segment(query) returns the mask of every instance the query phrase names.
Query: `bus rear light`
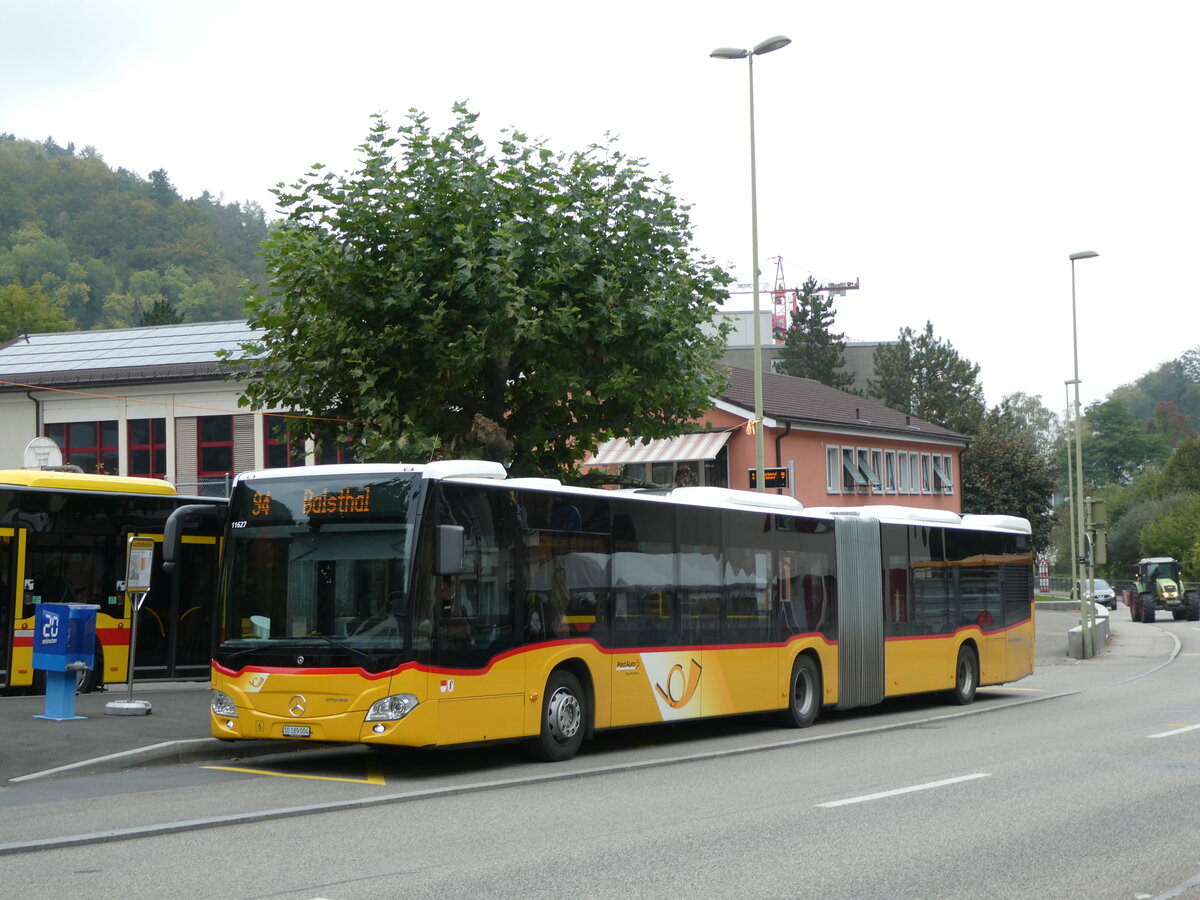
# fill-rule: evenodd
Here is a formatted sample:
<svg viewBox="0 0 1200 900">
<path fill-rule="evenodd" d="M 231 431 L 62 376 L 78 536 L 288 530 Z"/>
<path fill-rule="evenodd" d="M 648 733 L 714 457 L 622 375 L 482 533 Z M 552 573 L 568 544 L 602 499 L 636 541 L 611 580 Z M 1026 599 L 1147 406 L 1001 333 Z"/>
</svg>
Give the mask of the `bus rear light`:
<svg viewBox="0 0 1200 900">
<path fill-rule="evenodd" d="M 365 718 L 366 722 L 397 721 L 403 719 L 418 706 L 419 701 L 414 695 L 405 693 L 388 696 L 375 702 L 368 711 Z"/>
<path fill-rule="evenodd" d="M 238 718 L 238 713 L 236 707 L 231 697 L 224 692 L 213 689 L 211 696 L 211 708 L 213 713 L 218 717 L 231 718 Z"/>
</svg>

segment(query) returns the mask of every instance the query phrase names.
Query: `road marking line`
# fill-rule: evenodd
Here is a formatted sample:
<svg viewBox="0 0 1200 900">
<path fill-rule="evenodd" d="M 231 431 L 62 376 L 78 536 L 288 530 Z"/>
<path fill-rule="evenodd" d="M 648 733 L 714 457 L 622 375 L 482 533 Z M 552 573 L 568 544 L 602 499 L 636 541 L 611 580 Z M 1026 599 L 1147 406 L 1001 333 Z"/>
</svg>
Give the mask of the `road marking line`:
<svg viewBox="0 0 1200 900">
<path fill-rule="evenodd" d="M 326 776 L 318 776 L 276 772 L 268 770 L 225 766 L 202 766 L 201 768 L 251 774 L 312 780 L 317 780 L 363 784 L 385 785 L 386 783 L 381 773 L 373 769 L 369 771 L 365 779 L 346 778 Z"/>
<path fill-rule="evenodd" d="M 990 773 L 977 773 L 963 776 L 867 795 L 824 803 L 816 805 L 820 808 L 832 808 L 876 800 L 918 791 L 925 790 L 987 777 L 990 777 Z"/>
<path fill-rule="evenodd" d="M 1186 726 L 1172 726 L 1173 730 L 1150 735 L 1148 737 L 1152 739 L 1167 737 L 1200 729 L 1200 724 Z"/>
</svg>

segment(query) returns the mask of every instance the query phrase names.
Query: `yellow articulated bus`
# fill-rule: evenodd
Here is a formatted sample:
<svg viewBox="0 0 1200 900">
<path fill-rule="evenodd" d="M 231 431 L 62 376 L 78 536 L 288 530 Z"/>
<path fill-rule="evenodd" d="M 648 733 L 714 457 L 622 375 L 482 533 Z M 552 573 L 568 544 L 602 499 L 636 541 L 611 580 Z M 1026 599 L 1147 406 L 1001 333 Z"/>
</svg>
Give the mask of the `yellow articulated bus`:
<svg viewBox="0 0 1200 900">
<path fill-rule="evenodd" d="M 891 507 L 807 510 L 790 497 L 699 487 L 648 493 L 574 488 L 546 479 L 509 479 L 498 463 L 448 461 L 423 464 L 321 466 L 249 473 L 237 477 L 229 505 L 212 676 L 211 733 L 222 739 L 290 739 L 431 747 L 525 740 L 537 758 L 566 760 L 597 730 L 702 717 L 774 712 L 796 727 L 812 725 L 823 706 L 856 707 L 911 693 L 942 691 L 961 705 L 972 701 L 977 686 L 1014 681 L 1033 672 L 1033 556 L 1028 521 Z"/>
<path fill-rule="evenodd" d="M 129 536 L 153 537 L 157 542 L 151 589 L 139 619 L 135 664 L 139 676 L 205 676 L 210 662 L 212 607 L 218 559 L 217 533 L 188 535 L 180 544 L 183 577 L 169 583 L 161 577 L 161 542 L 166 518 L 183 503 L 223 505 L 224 501 L 180 498 L 172 484 L 156 479 L 93 475 L 70 471 L 0 470 L 0 685 L 6 692 L 40 691 L 44 674 L 32 668 L 34 619 L 38 603 L 83 603 L 97 606 L 93 669 L 78 673 L 81 692 L 128 679 L 133 602 L 124 585 L 126 550 Z"/>
</svg>

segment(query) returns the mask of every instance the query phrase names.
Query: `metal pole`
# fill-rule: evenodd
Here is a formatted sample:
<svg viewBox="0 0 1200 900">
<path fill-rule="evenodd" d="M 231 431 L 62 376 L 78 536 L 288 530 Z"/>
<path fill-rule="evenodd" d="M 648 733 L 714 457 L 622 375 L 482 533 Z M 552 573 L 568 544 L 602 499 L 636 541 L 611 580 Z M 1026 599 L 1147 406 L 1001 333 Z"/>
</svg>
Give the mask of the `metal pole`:
<svg viewBox="0 0 1200 900">
<path fill-rule="evenodd" d="M 1074 369 L 1075 458 L 1076 492 L 1075 512 L 1078 555 L 1075 560 L 1074 571 L 1080 594 L 1081 658 L 1092 658 L 1094 651 L 1086 600 L 1083 594 L 1085 573 L 1083 562 L 1086 544 L 1084 518 L 1081 414 L 1079 388 L 1079 363 L 1077 329 L 1075 273 L 1075 257 L 1071 256 L 1072 297 L 1072 322 Z"/>
<path fill-rule="evenodd" d="M 1075 490 L 1072 471 L 1072 450 L 1070 437 L 1071 421 L 1069 386 L 1075 382 L 1066 380 L 1064 388 L 1066 405 L 1065 453 L 1068 472 L 1067 485 L 1067 494 L 1069 502 L 1069 513 L 1068 528 L 1070 536 L 1071 559 L 1069 594 L 1070 599 L 1079 599 L 1074 581 L 1075 561 L 1078 557 L 1076 545 L 1074 494 Z"/>
<path fill-rule="evenodd" d="M 756 491 L 765 492 L 765 477 L 764 473 L 765 457 L 763 426 L 762 345 L 760 314 L 758 247 L 756 170 L 756 159 L 753 60 L 755 55 L 752 51 L 748 56 L 749 68 L 750 150 L 752 230 L 752 276 L 754 341 L 753 341 L 755 441 Z"/>
</svg>

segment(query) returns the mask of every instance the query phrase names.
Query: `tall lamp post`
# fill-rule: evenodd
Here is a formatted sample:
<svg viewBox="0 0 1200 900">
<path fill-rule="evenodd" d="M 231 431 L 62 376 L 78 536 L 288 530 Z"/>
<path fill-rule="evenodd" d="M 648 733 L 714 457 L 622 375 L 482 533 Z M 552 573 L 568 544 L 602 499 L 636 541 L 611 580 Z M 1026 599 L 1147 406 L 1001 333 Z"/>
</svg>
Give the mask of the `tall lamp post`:
<svg viewBox="0 0 1200 900">
<path fill-rule="evenodd" d="M 1069 503 L 1069 524 L 1071 556 L 1071 577 L 1072 582 L 1069 593 L 1071 599 L 1077 599 L 1076 587 L 1074 583 L 1076 561 L 1078 557 L 1076 546 L 1075 513 L 1075 488 L 1073 480 L 1071 456 L 1073 452 L 1069 434 L 1066 439 L 1067 487 L 1067 491 Z M 1066 428 L 1068 433 L 1071 427 L 1071 410 L 1069 390 L 1069 386 L 1078 382 L 1068 379 L 1065 383 L 1066 403 Z"/>
<path fill-rule="evenodd" d="M 760 309 L 757 219 L 756 164 L 753 65 L 754 58 L 784 47 L 791 42 L 789 38 L 779 35 L 764 40 L 752 49 L 730 48 L 718 48 L 710 53 L 710 57 L 721 59 L 748 59 L 749 69 L 750 153 L 751 193 L 753 325 L 754 335 L 753 347 L 754 385 L 754 423 L 756 466 L 756 491 L 765 492 L 762 380 L 762 340 L 760 332 Z"/>
<path fill-rule="evenodd" d="M 1087 550 L 1084 517 L 1081 415 L 1079 388 L 1079 360 L 1077 330 L 1075 275 L 1075 261 L 1097 257 L 1096 251 L 1082 251 L 1070 254 L 1072 286 L 1072 324 L 1074 368 L 1075 464 L 1076 488 L 1074 507 L 1076 518 L 1076 528 L 1078 555 L 1075 561 L 1074 571 L 1080 595 L 1081 657 L 1088 658 L 1094 657 L 1094 634 L 1091 604 L 1088 602 L 1084 588 L 1085 568 L 1084 560 Z"/>
</svg>

